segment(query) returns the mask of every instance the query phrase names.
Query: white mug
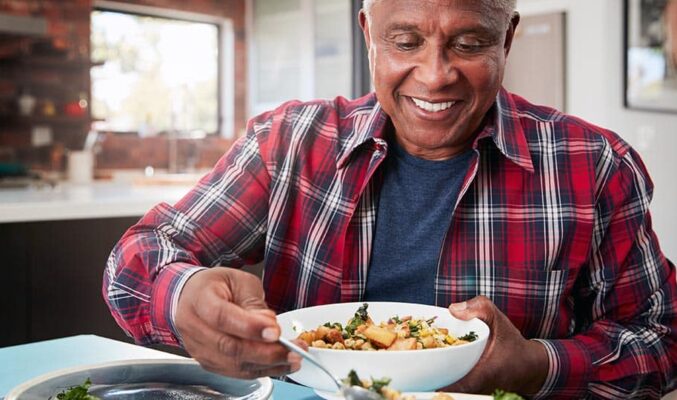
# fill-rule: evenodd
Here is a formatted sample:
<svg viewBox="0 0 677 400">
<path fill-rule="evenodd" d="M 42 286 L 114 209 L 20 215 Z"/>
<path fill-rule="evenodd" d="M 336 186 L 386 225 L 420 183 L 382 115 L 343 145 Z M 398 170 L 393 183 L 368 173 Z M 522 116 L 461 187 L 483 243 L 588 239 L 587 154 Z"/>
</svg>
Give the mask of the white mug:
<svg viewBox="0 0 677 400">
<path fill-rule="evenodd" d="M 70 151 L 68 154 L 68 172 L 67 170 L 68 179 L 71 183 L 78 184 L 84 184 L 89 183 L 93 180 L 94 160 L 93 152 L 89 151 Z"/>
</svg>

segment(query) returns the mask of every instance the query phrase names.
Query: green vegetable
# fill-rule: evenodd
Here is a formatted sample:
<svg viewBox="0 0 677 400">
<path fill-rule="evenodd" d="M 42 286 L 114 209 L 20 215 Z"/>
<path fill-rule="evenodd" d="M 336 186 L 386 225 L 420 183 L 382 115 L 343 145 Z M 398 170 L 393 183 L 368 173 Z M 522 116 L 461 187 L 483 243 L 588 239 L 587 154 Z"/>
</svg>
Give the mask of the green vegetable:
<svg viewBox="0 0 677 400">
<path fill-rule="evenodd" d="M 330 322 L 326 322 L 326 323 L 322 325 L 324 326 L 331 329 L 336 329 L 340 331 L 343 331 L 343 327 L 342 327 L 341 323 L 337 322 L 332 323 Z"/>
<path fill-rule="evenodd" d="M 473 331 L 472 331 L 467 334 L 458 338 L 460 340 L 464 340 L 470 342 L 472 342 L 478 339 L 478 335 Z"/>
<path fill-rule="evenodd" d="M 376 393 L 383 398 L 383 394 L 381 392 L 381 388 L 388 386 L 392 379 L 388 378 L 375 379 L 372 377 L 371 381 L 371 385 L 367 387 L 363 385 L 362 381 L 360 379 L 355 370 L 350 370 L 347 378 L 343 379 L 343 383 L 351 386 L 355 386 L 362 387 Z"/>
<path fill-rule="evenodd" d="M 498 389 L 496 389 L 492 395 L 494 400 L 524 400 L 524 398 L 517 394 L 509 392 L 506 392 L 502 390 Z"/>
<path fill-rule="evenodd" d="M 364 324 L 369 318 L 367 311 L 368 303 L 364 303 L 361 307 L 359 307 L 354 316 L 349 322 L 347 326 L 345 327 L 345 331 L 351 336 L 353 335 L 358 326 Z M 345 335 L 342 336 L 346 337 Z"/>
<path fill-rule="evenodd" d="M 362 384 L 356 372 L 356 371 L 351 369 L 349 373 L 347 378 L 343 380 L 344 383 L 350 386 L 362 386 Z"/>
<path fill-rule="evenodd" d="M 99 400 L 99 398 L 88 394 L 89 387 L 91 386 L 91 380 L 88 378 L 83 384 L 76 386 L 72 387 L 69 389 L 58 394 L 57 394 L 56 398 L 59 400 Z"/>
<path fill-rule="evenodd" d="M 389 385 L 392 379 L 388 378 L 374 379 L 372 376 L 372 384 L 368 389 L 375 392 L 379 394 L 381 394 L 381 389 L 384 387 Z"/>
<path fill-rule="evenodd" d="M 421 327 L 420 326 L 417 322 L 412 321 L 408 321 L 408 325 L 410 332 L 411 337 L 419 337 L 419 331 Z"/>
</svg>

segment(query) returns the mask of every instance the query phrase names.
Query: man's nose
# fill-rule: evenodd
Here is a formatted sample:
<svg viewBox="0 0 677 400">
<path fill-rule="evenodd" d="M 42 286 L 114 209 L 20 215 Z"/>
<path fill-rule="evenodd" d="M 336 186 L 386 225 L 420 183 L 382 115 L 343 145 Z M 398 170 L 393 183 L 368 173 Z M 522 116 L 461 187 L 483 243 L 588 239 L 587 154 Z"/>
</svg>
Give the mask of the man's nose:
<svg viewBox="0 0 677 400">
<path fill-rule="evenodd" d="M 434 48 L 430 48 L 422 54 L 417 67 L 416 79 L 425 86 L 430 91 L 434 91 L 439 90 L 455 82 L 458 78 L 458 70 L 454 67 L 453 57 L 446 49 Z"/>
</svg>

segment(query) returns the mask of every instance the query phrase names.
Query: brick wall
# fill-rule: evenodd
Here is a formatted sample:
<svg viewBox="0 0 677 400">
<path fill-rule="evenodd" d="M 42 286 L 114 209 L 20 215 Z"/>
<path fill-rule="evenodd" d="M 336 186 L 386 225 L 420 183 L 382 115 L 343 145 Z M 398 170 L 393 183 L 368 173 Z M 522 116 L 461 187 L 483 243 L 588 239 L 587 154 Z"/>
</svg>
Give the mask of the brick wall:
<svg viewBox="0 0 677 400">
<path fill-rule="evenodd" d="M 0 162 L 14 161 L 23 163 L 34 169 L 60 171 L 65 167 L 64 157 L 67 150 L 81 148 L 89 128 L 89 118 L 82 120 L 59 117 L 67 103 L 82 90 L 89 96 L 90 86 L 88 65 L 89 53 L 90 14 L 93 6 L 92 0 L 0 0 L 0 12 L 7 14 L 42 17 L 47 21 L 48 33 L 46 38 L 31 38 L 0 33 Z M 238 135 L 244 130 L 246 121 L 246 81 L 245 0 L 116 0 L 120 2 L 226 17 L 232 21 L 235 35 L 234 86 L 234 103 L 235 131 Z M 141 138 L 135 135 L 108 134 L 100 135 L 97 158 L 97 168 L 137 168 L 150 165 L 160 169 L 168 166 L 168 145 L 165 137 Z M 179 158 L 190 157 L 195 167 L 202 168 L 211 166 L 233 143 L 229 140 L 213 137 L 208 139 L 179 142 Z M 48 103 L 39 97 L 46 97 L 44 93 L 39 93 L 35 111 L 31 117 L 18 117 L 17 99 L 26 85 L 37 85 L 40 90 L 47 90 Z M 48 125 L 52 130 L 53 143 L 41 146 L 32 145 L 31 132 L 37 124 Z M 57 63 L 43 63 L 39 68 L 18 68 L 15 63 L 27 58 L 43 57 L 45 53 Z M 45 112 L 50 105 L 56 112 L 47 118 Z M 2 64 L 7 59 L 15 64 Z M 76 88 L 74 91 L 61 88 Z"/>
</svg>

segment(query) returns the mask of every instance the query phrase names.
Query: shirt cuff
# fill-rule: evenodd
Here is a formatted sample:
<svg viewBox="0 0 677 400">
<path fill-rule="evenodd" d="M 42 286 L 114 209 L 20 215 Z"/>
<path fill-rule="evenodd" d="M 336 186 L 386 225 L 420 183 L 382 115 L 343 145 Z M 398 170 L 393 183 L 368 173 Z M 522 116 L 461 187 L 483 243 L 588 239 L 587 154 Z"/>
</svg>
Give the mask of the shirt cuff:
<svg viewBox="0 0 677 400">
<path fill-rule="evenodd" d="M 182 341 L 174 322 L 176 310 L 179 298 L 185 284 L 190 277 L 196 273 L 207 268 L 184 263 L 173 263 L 164 267 L 154 281 L 151 297 L 150 308 L 150 317 L 152 325 L 154 341 L 169 345 L 182 346 Z"/>
<path fill-rule="evenodd" d="M 556 340 L 533 339 L 543 344 L 546 350 L 549 360 L 549 370 L 544 384 L 540 391 L 533 396 L 534 399 L 555 399 L 560 398 L 565 399 L 580 398 L 584 398 L 590 378 L 591 372 L 591 361 L 589 353 L 581 342 L 572 339 Z"/>
</svg>

